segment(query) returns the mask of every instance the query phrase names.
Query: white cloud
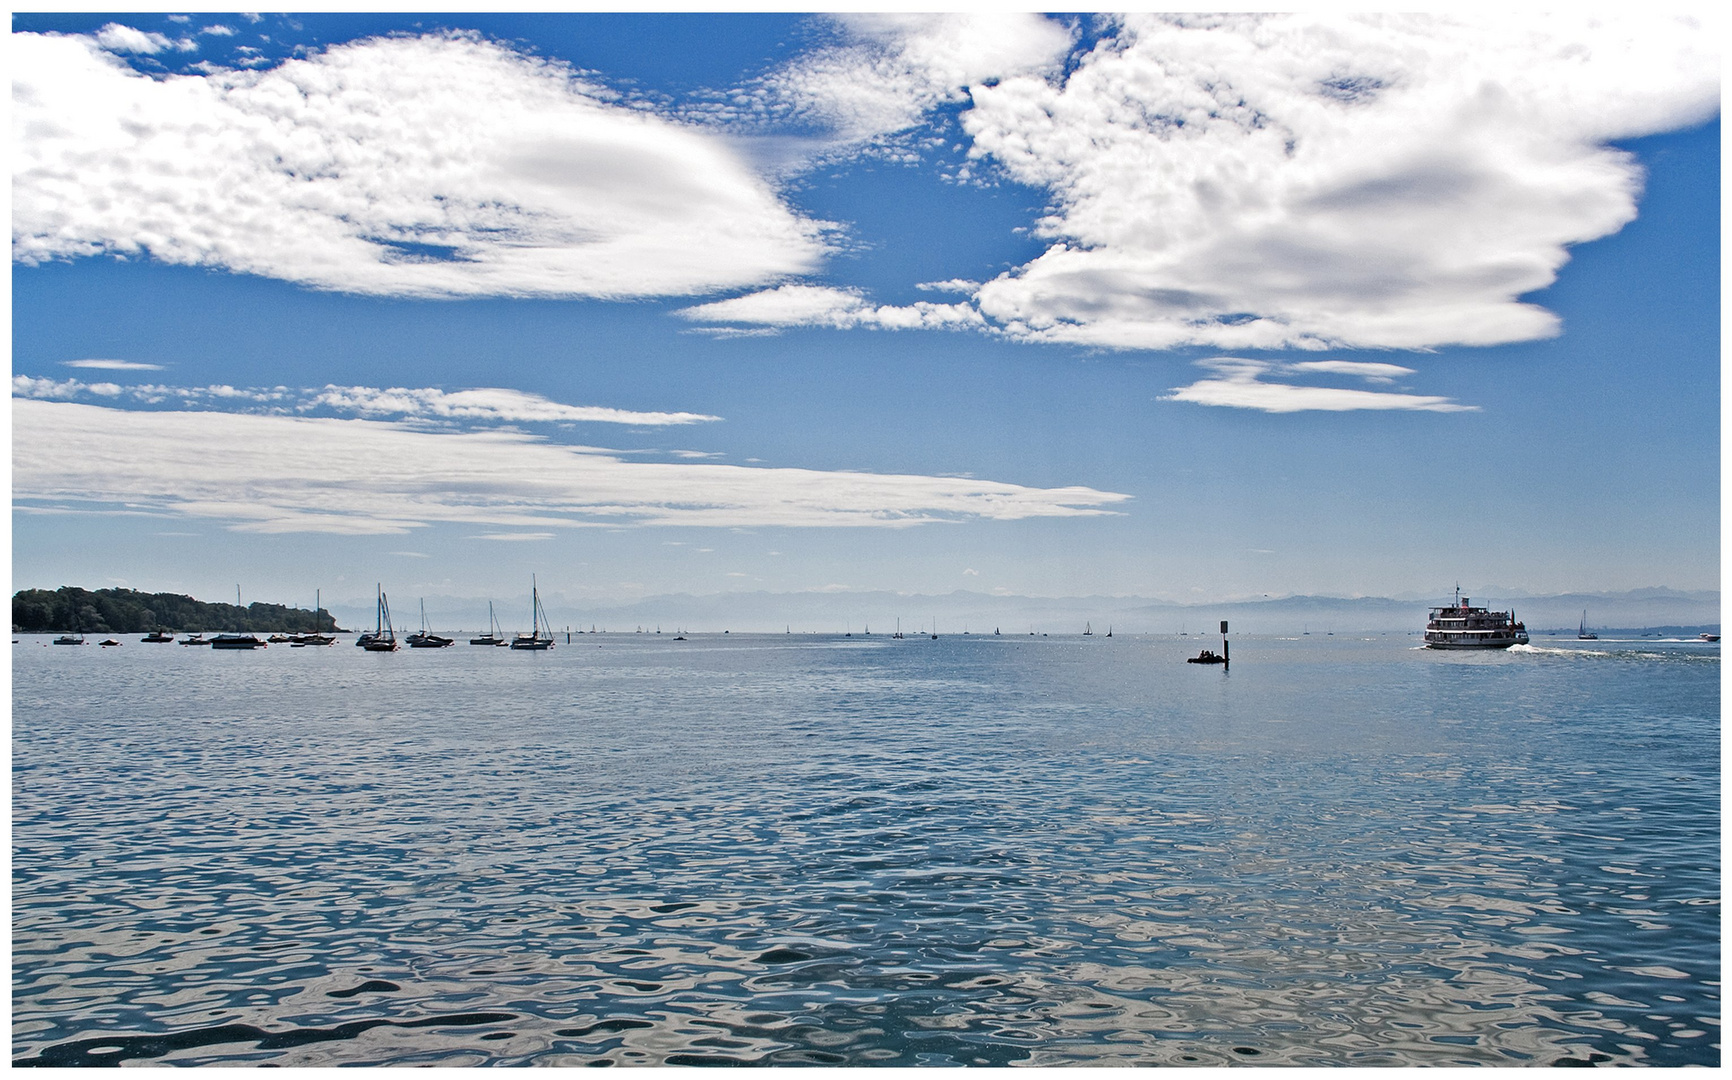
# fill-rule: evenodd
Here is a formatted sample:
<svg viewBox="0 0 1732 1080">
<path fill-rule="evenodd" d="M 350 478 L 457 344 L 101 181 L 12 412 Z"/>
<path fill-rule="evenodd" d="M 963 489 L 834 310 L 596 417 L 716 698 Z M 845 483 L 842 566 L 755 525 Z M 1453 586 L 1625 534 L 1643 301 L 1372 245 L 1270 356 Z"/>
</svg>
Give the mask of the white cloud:
<svg viewBox="0 0 1732 1080">
<path fill-rule="evenodd" d="M 1284 365 L 1284 370 L 1301 374 L 1318 373 L 1355 375 L 1371 382 L 1388 383 L 1401 376 L 1415 373 L 1414 369 L 1403 367 L 1395 364 L 1338 360 L 1323 360 L 1292 363 Z"/>
<path fill-rule="evenodd" d="M 1360 346 L 1407 348 L 1516 341 L 1555 334 L 1556 317 L 1519 297 L 1550 285 L 1570 246 L 1613 233 L 1633 218 L 1642 177 L 1635 160 L 1608 142 L 1707 120 L 1718 110 L 1718 36 L 1692 19 L 1647 13 L 1597 18 L 1504 14 L 1482 16 L 1130 16 L 1061 83 L 1027 76 L 973 89 L 974 107 L 961 117 L 977 156 L 990 157 L 1016 179 L 1050 189 L 1054 205 L 1038 229 L 1053 245 L 1037 260 L 982 286 L 976 298 L 983 314 L 1019 337 L 1127 348 L 1166 348 L 1202 343 L 1237 348 Z"/>
<path fill-rule="evenodd" d="M 144 371 L 163 371 L 163 365 L 112 359 L 82 359 L 63 362 L 63 366 L 85 369 Z"/>
<path fill-rule="evenodd" d="M 491 533 L 474 535 L 468 538 L 505 542 L 540 541 L 553 539 L 556 534 L 549 532 L 534 532 L 532 533 Z"/>
<path fill-rule="evenodd" d="M 236 35 L 236 31 L 232 28 L 222 24 L 214 24 L 203 27 L 199 32 L 205 35 L 228 37 Z"/>
<path fill-rule="evenodd" d="M 217 412 L 134 411 L 16 397 L 13 402 L 13 499 L 18 508 L 93 508 L 123 504 L 129 510 L 225 521 L 232 530 L 275 533 L 398 534 L 440 523 L 491 525 L 502 535 L 585 525 L 749 527 L 909 526 L 923 523 L 1103 515 L 1129 496 L 1082 487 L 1040 489 L 983 480 L 705 464 L 629 462 L 606 450 L 558 445 L 515 430 L 431 431 L 396 422 Z"/>
<path fill-rule="evenodd" d="M 1445 397 L 1268 382 L 1266 375 L 1353 374 L 1375 383 L 1391 383 L 1395 374 L 1413 373 L 1408 369 L 1386 364 L 1327 361 L 1285 364 L 1233 357 L 1220 357 L 1196 362 L 1201 366 L 1216 372 L 1216 376 L 1174 390 L 1165 400 L 1272 412 L 1392 410 L 1446 412 L 1477 411 L 1477 406 L 1460 405 Z"/>
<path fill-rule="evenodd" d="M 532 57 L 470 34 L 359 40 L 264 70 L 146 78 L 81 35 L 13 34 L 10 55 L 14 91 L 13 204 L 14 258 L 27 263 L 105 253 L 232 270 L 356 293 L 425 297 L 486 295 L 626 297 L 693 294 L 756 285 L 813 269 L 826 249 L 825 226 L 792 212 L 724 139 L 621 104 L 562 64 Z"/>
<path fill-rule="evenodd" d="M 642 412 L 592 406 L 563 405 L 531 393 L 505 388 L 480 388 L 447 392 L 430 388 L 378 388 L 330 385 L 315 393 L 300 409 L 324 407 L 365 416 L 401 416 L 517 422 L 597 422 L 653 426 L 680 425 L 720 420 L 717 416 L 685 412 Z"/>
<path fill-rule="evenodd" d="M 160 33 L 146 32 L 119 23 L 107 23 L 96 32 L 95 41 L 101 48 L 112 52 L 142 54 L 154 54 L 176 46 L 175 42 Z"/>
<path fill-rule="evenodd" d="M 794 120 L 825 130 L 825 147 L 855 151 L 921 126 L 934 107 L 967 101 L 967 89 L 984 82 L 1021 75 L 1046 76 L 1058 73 L 1071 46 L 1071 33 L 1065 26 L 1031 13 L 986 12 L 971 14 L 861 14 L 833 16 L 846 39 L 840 44 L 813 50 L 736 95 L 741 113 Z"/>
<path fill-rule="evenodd" d="M 564 405 L 532 393 L 504 388 L 477 388 L 450 392 L 432 388 L 382 388 L 328 385 L 322 389 L 238 388 L 222 384 L 199 387 L 175 387 L 153 384 L 123 387 L 113 383 L 90 384 L 74 379 L 60 381 L 17 374 L 11 382 L 14 397 L 48 400 L 73 400 L 86 396 L 125 397 L 143 403 L 219 404 L 229 409 L 239 400 L 300 412 L 322 409 L 368 417 L 395 416 L 418 419 L 507 423 L 584 422 L 655 426 L 681 425 L 720 420 L 718 416 L 697 413 L 632 411 L 605 407 Z M 131 365 L 121 361 L 76 361 L 68 366 L 156 369 L 154 365 Z"/>
<path fill-rule="evenodd" d="M 985 326 L 980 314 L 967 304 L 937 304 L 921 302 L 906 306 L 874 305 L 857 291 L 820 286 L 794 284 L 678 310 L 677 314 L 692 321 L 714 323 L 746 323 L 772 327 L 814 326 L 841 329 L 860 327 L 880 329 L 948 329 Z"/>
</svg>

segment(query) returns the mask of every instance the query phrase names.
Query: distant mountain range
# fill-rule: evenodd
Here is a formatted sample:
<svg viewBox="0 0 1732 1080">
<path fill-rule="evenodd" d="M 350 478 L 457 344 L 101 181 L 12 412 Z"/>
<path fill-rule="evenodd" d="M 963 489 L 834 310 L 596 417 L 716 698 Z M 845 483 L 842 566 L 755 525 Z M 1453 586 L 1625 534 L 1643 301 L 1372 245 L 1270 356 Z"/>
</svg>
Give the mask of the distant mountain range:
<svg viewBox="0 0 1732 1080">
<path fill-rule="evenodd" d="M 1452 596 L 1417 598 L 1296 596 L 1218 603 L 1182 604 L 1143 597 L 1036 597 L 995 595 L 960 590 L 946 594 L 900 594 L 886 591 L 692 594 L 663 594 L 624 604 L 594 605 L 543 592 L 554 628 L 702 632 L 893 632 L 929 632 L 935 624 L 939 633 L 1076 634 L 1090 627 L 1097 633 L 1213 633 L 1222 619 L 1239 635 L 1422 631 L 1430 607 L 1452 603 Z M 205 604 L 186 596 L 64 587 L 58 591 L 26 590 L 14 596 L 14 628 L 24 630 L 131 632 L 159 627 L 180 630 L 311 630 L 312 613 L 278 605 Z M 1720 592 L 1646 588 L 1623 592 L 1537 596 L 1488 593 L 1472 597 L 1475 604 L 1514 612 L 1534 632 L 1576 630 L 1584 614 L 1595 630 L 1719 630 Z M 429 620 L 437 630 L 482 630 L 487 626 L 487 601 L 464 597 L 426 596 Z M 372 627 L 375 609 L 370 597 L 363 606 L 350 602 L 328 603 L 323 626 Z M 509 597 L 496 606 L 506 630 L 527 629 L 527 597 L 519 614 Z"/>
<path fill-rule="evenodd" d="M 770 593 L 664 594 L 622 604 L 598 605 L 542 591 L 555 628 L 711 632 L 855 632 L 890 633 L 899 621 L 904 632 L 929 631 L 935 622 L 939 632 L 1076 634 L 1091 626 L 1095 633 L 1212 633 L 1224 618 L 1236 633 L 1271 634 L 1420 631 L 1431 607 L 1452 603 L 1452 595 L 1424 598 L 1294 596 L 1223 603 L 1183 604 L 1142 597 L 1038 597 L 994 595 L 960 590 L 946 594 L 900 594 L 887 591 Z M 1665 628 L 1714 629 L 1720 625 L 1720 592 L 1646 588 L 1623 592 L 1543 596 L 1474 594 L 1473 603 L 1514 612 L 1532 630 L 1576 630 L 1585 610 L 1590 628 L 1636 630 Z M 486 601 L 431 595 L 425 598 L 430 619 L 438 629 L 480 629 L 487 625 Z M 372 601 L 365 606 L 330 604 L 345 626 L 372 625 Z M 496 606 L 507 629 L 513 629 L 516 606 L 528 608 L 503 597 Z"/>
</svg>

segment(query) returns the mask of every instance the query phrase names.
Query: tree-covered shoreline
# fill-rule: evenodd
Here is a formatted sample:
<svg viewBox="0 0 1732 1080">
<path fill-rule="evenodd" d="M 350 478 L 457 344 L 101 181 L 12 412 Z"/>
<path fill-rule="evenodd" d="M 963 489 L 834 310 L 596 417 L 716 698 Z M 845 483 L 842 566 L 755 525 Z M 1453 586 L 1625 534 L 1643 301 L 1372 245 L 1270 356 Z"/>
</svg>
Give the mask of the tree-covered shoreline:
<svg viewBox="0 0 1732 1080">
<path fill-rule="evenodd" d="M 184 594 L 146 593 L 129 589 L 88 590 L 66 585 L 57 590 L 26 589 L 13 595 L 12 620 L 14 632 L 148 633 L 152 631 L 330 633 L 339 629 L 329 611 L 315 612 L 278 604 L 253 603 L 244 607 L 232 604 L 202 602 Z"/>
</svg>

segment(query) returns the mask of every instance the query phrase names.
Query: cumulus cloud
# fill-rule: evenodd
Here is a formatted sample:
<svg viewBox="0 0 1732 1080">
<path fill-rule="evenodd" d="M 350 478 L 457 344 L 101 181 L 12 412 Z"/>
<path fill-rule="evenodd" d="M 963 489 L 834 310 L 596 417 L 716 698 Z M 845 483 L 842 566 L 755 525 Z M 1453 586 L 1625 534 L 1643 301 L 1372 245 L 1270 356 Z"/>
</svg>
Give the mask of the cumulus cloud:
<svg viewBox="0 0 1732 1080">
<path fill-rule="evenodd" d="M 504 423 L 549 423 L 582 422 L 656 426 L 681 425 L 721 420 L 714 415 L 686 412 L 635 411 L 596 406 L 574 406 L 555 402 L 537 394 L 506 388 L 483 388 L 449 391 L 432 388 L 385 388 L 328 385 L 320 389 L 240 388 L 222 384 L 191 388 L 152 384 L 127 386 L 16 375 L 11 383 L 14 397 L 44 400 L 72 400 L 93 395 L 112 398 L 122 396 L 143 404 L 217 405 L 231 410 L 237 402 L 253 402 L 280 411 L 306 412 L 324 410 L 368 417 L 393 416 L 441 421 L 474 421 Z M 72 362 L 76 366 L 115 366 L 123 361 Z"/>
<path fill-rule="evenodd" d="M 980 314 L 967 304 L 938 304 L 922 302 L 904 306 L 872 304 L 857 290 L 808 285 L 784 285 L 777 288 L 682 309 L 676 313 L 689 320 L 711 323 L 746 323 L 766 327 L 806 327 L 898 329 L 949 329 L 985 326 Z"/>
<path fill-rule="evenodd" d="M 1212 406 L 1243 408 L 1271 412 L 1392 410 L 1446 412 L 1477 411 L 1477 406 L 1462 405 L 1444 397 L 1266 381 L 1268 376 L 1301 376 L 1323 374 L 1356 375 L 1371 383 L 1389 384 L 1396 376 L 1415 373 L 1410 369 L 1391 364 L 1336 361 L 1281 363 L 1232 357 L 1219 357 L 1197 362 L 1199 366 L 1215 371 L 1215 376 L 1177 389 L 1163 399 Z"/>
<path fill-rule="evenodd" d="M 889 137 L 921 127 L 932 109 L 966 102 L 968 87 L 1013 76 L 1047 77 L 1060 71 L 1073 42 L 1069 28 L 1031 13 L 985 12 L 972 14 L 858 14 L 833 16 L 844 37 L 840 43 L 813 50 L 731 96 L 730 115 L 798 122 L 823 133 L 820 144 L 829 152 L 881 145 Z"/>
<path fill-rule="evenodd" d="M 1717 37 L 1693 19 L 1657 14 L 1581 17 L 1500 13 L 1481 16 L 1312 15 L 1130 16 L 1086 55 L 1063 82 L 1026 76 L 972 89 L 973 107 L 962 116 L 976 155 L 994 161 L 1016 180 L 1048 188 L 1054 202 L 1038 231 L 1053 244 L 1035 261 L 984 285 L 975 298 L 989 320 L 1024 338 L 1126 348 L 1166 348 L 1203 343 L 1232 348 L 1422 347 L 1521 341 L 1556 333 L 1556 317 L 1519 297 L 1550 285 L 1570 246 L 1615 232 L 1634 217 L 1642 177 L 1635 159 L 1608 142 L 1705 121 L 1719 108 Z"/>
<path fill-rule="evenodd" d="M 1043 489 L 976 479 L 676 463 L 629 462 L 606 450 L 558 445 L 516 430 L 432 431 L 401 422 L 216 412 L 131 411 L 78 403 L 17 398 L 13 400 L 13 500 L 21 510 L 125 506 L 130 511 L 225 521 L 231 530 L 268 533 L 399 534 L 440 523 L 468 523 L 518 535 L 557 526 L 900 527 L 925 523 L 1103 515 L 1129 496 L 1082 487 Z"/>
<path fill-rule="evenodd" d="M 97 31 L 94 40 L 101 48 L 115 53 L 154 54 L 172 48 L 182 51 L 196 51 L 197 43 L 188 38 L 174 41 L 159 33 L 147 32 L 119 23 L 108 23 Z"/>
<path fill-rule="evenodd" d="M 222 268 L 355 293 L 419 297 L 692 295 L 764 284 L 815 268 L 827 248 L 826 225 L 801 217 L 719 136 L 627 106 L 561 63 L 534 58 L 469 33 L 354 41 L 264 70 L 146 77 L 103 49 L 100 36 L 13 34 L 13 250 L 23 263 L 103 253 Z M 153 37 L 117 25 L 103 29 L 112 48 L 162 47 Z"/>
</svg>

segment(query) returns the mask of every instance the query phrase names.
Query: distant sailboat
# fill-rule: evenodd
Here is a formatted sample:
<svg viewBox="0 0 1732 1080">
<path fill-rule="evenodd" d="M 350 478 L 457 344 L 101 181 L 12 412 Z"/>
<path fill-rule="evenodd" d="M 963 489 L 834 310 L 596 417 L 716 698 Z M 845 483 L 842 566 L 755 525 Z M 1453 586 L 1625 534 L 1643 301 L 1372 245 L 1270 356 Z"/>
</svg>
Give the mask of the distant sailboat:
<svg viewBox="0 0 1732 1080">
<path fill-rule="evenodd" d="M 213 649 L 230 650 L 249 650 L 268 646 L 267 642 L 250 633 L 220 634 L 210 640 L 209 644 Z M 247 610 L 242 603 L 240 587 L 237 583 L 237 606 L 240 610 L 242 618 L 246 616 Z"/>
<path fill-rule="evenodd" d="M 508 645 L 508 641 L 504 638 L 495 615 L 493 605 L 490 600 L 489 605 L 489 628 L 487 634 L 469 640 L 469 645 L 498 646 Z"/>
<path fill-rule="evenodd" d="M 420 603 L 421 625 L 419 632 L 409 635 L 406 639 L 411 648 L 437 648 L 449 646 L 454 644 L 454 639 L 440 636 L 431 633 L 427 621 L 423 599 Z"/>
<path fill-rule="evenodd" d="M 362 635 L 364 648 L 369 651 L 398 651 L 399 645 L 391 624 L 387 598 L 380 586 L 378 590 L 376 606 L 376 631 L 369 635 Z"/>
<path fill-rule="evenodd" d="M 292 646 L 305 646 L 309 645 L 328 646 L 334 643 L 334 636 L 322 634 L 322 593 L 316 589 L 315 614 L 315 631 L 309 634 L 303 634 L 291 640 Z"/>
<path fill-rule="evenodd" d="M 1588 632 L 1585 621 L 1586 613 L 1584 609 L 1578 635 L 1578 640 L 1597 640 L 1597 634 Z"/>
<path fill-rule="evenodd" d="M 532 630 L 529 634 L 520 633 L 510 642 L 510 648 L 517 650 L 548 650 L 554 645 L 551 628 L 539 599 L 538 587 L 532 575 Z"/>
<path fill-rule="evenodd" d="M 1092 636 L 1092 623 L 1085 621 L 1085 631 L 1083 632 L 1083 636 Z"/>
</svg>

